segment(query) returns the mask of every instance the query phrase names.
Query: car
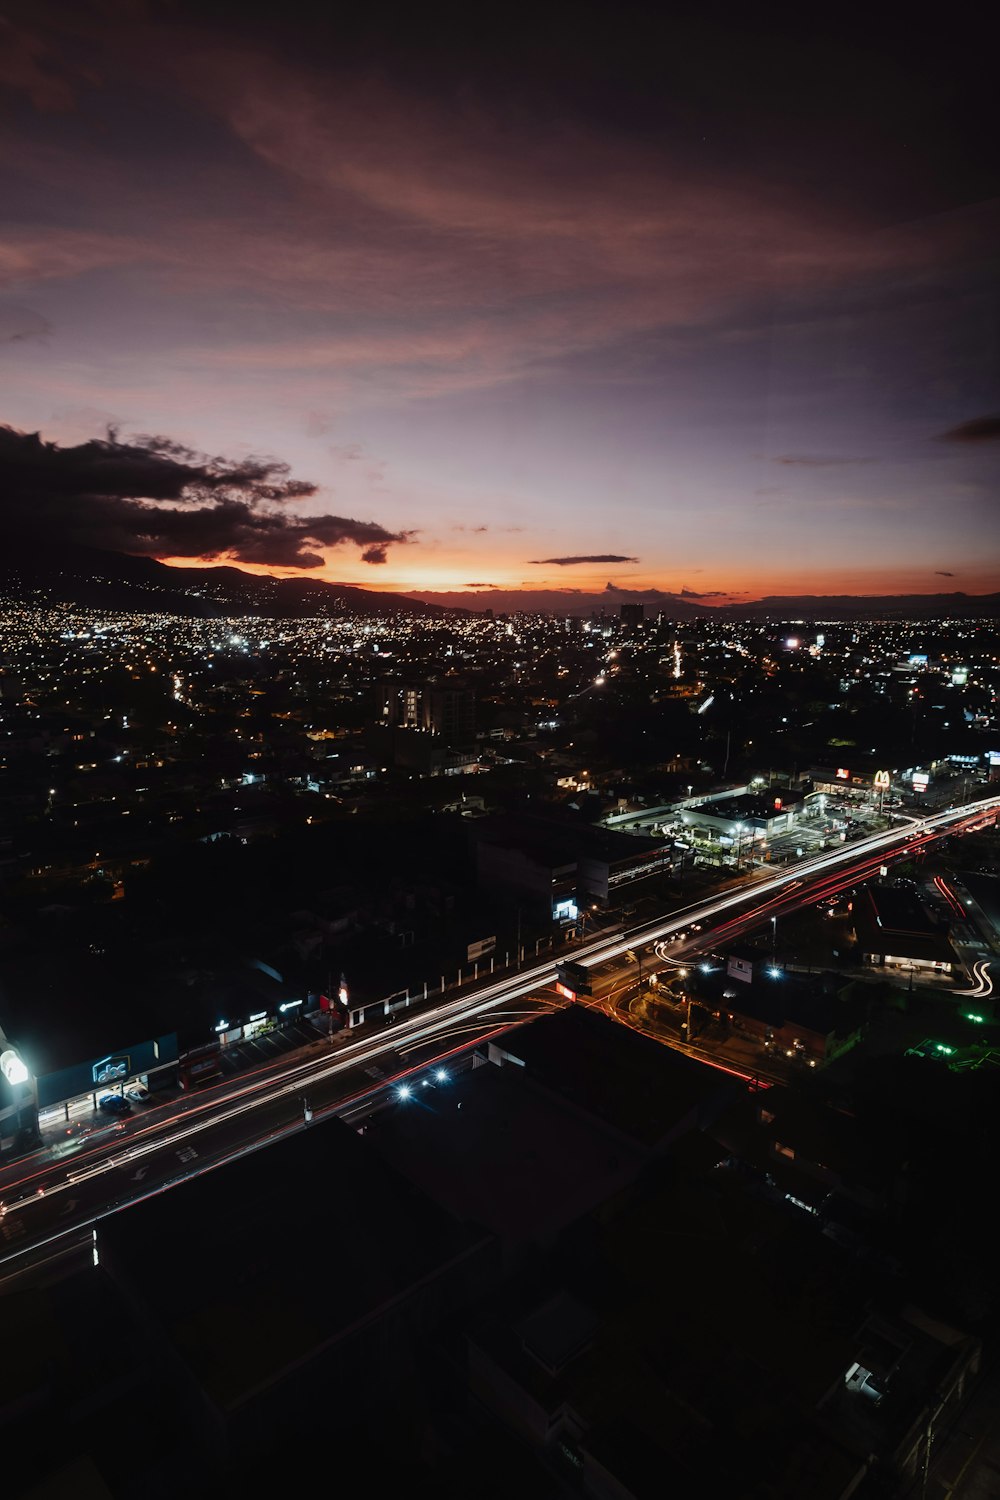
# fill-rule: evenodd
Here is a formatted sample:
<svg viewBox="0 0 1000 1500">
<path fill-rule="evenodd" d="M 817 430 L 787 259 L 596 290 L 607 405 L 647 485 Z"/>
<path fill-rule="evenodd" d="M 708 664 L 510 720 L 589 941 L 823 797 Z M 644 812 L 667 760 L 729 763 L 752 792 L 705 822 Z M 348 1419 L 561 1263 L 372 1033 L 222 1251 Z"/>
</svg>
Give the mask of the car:
<svg viewBox="0 0 1000 1500">
<path fill-rule="evenodd" d="M 98 1107 L 108 1113 L 122 1115 L 131 1113 L 131 1107 L 129 1103 L 121 1094 L 109 1093 L 101 1096 L 98 1100 Z"/>
<path fill-rule="evenodd" d="M 148 1088 L 138 1083 L 134 1083 L 125 1089 L 125 1098 L 135 1103 L 147 1103 L 149 1098 Z"/>
</svg>

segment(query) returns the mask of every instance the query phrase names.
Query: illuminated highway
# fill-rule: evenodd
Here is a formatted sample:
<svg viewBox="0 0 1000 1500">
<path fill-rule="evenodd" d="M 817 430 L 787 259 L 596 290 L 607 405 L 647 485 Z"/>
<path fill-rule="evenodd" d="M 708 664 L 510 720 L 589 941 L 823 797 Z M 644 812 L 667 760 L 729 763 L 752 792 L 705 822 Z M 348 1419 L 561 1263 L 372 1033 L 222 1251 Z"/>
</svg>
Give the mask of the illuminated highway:
<svg viewBox="0 0 1000 1500">
<path fill-rule="evenodd" d="M 66 1145 L 74 1154 L 55 1161 L 51 1152 L 39 1152 L 7 1167 L 0 1178 L 0 1284 L 26 1264 L 58 1257 L 82 1246 L 91 1254 L 91 1235 L 101 1216 L 253 1150 L 314 1120 L 335 1114 L 356 1124 L 391 1098 L 406 1077 L 413 1089 L 447 1087 L 448 1069 L 477 1042 L 510 1029 L 553 1001 L 543 993 L 555 983 L 557 959 L 551 957 L 463 994 L 421 1006 L 373 1034 L 342 1033 L 309 1049 L 309 1055 L 253 1077 L 212 1087 L 109 1129 L 102 1140 Z M 829 899 L 840 890 L 875 876 L 886 861 L 908 856 L 943 835 L 965 832 L 996 818 L 1000 796 L 928 816 L 799 861 L 774 873 L 756 869 L 736 887 L 612 936 L 590 940 L 575 948 L 572 959 L 592 967 L 659 944 L 667 955 L 724 943 L 804 903 Z M 984 968 L 977 975 L 980 996 L 990 982 Z"/>
</svg>

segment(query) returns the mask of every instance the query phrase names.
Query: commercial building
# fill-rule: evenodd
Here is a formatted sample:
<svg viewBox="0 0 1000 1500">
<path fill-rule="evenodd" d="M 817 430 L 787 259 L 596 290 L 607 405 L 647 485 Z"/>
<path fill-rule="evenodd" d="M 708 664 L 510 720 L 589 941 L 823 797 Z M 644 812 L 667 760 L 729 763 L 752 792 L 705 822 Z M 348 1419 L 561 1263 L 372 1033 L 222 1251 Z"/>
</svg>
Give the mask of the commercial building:
<svg viewBox="0 0 1000 1500">
<path fill-rule="evenodd" d="M 961 961 L 950 941 L 948 924 L 934 921 L 912 891 L 902 888 L 869 883 L 859 901 L 855 903 L 853 915 L 858 943 L 868 964 L 900 969 L 909 973 L 950 974 L 961 967 Z"/>
<path fill-rule="evenodd" d="M 121 1091 L 136 1080 L 145 1083 L 174 1077 L 179 1053 L 177 1031 L 165 1025 L 165 1014 L 158 1006 L 122 1008 L 115 995 L 89 998 L 74 1009 L 65 1008 L 62 994 L 47 991 L 43 962 L 36 961 L 36 983 L 32 986 L 30 974 L 23 986 L 8 973 L 0 993 L 0 1154 L 14 1155 L 36 1144 L 39 1120 L 69 1119 L 73 1101 L 81 1101 L 88 1109 L 96 1109 L 98 1097 L 110 1091 Z M 136 1033 L 143 1020 L 149 1028 L 145 1037 Z"/>
<path fill-rule="evenodd" d="M 673 865 L 671 845 L 660 838 L 614 832 L 605 828 L 567 824 L 540 818 L 483 819 L 473 825 L 478 879 L 483 887 L 531 903 L 535 911 L 546 911 L 553 921 L 574 922 L 582 905 L 613 907 L 631 899 L 645 884 L 668 875 Z"/>
<path fill-rule="evenodd" d="M 698 803 L 686 802 L 674 815 L 675 825 L 732 852 L 736 860 L 760 857 L 766 845 L 775 835 L 793 830 L 802 808 L 805 796 L 800 789 L 782 789 L 761 794 L 749 793 L 728 798 L 715 798 Z"/>
</svg>

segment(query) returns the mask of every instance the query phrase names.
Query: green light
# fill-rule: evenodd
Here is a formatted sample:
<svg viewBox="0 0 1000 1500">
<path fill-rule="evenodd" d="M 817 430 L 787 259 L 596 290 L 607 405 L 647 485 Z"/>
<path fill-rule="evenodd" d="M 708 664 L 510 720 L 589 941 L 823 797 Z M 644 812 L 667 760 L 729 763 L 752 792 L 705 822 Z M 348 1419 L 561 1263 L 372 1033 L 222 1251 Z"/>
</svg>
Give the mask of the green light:
<svg viewBox="0 0 1000 1500">
<path fill-rule="evenodd" d="M 965 1018 L 969 1021 L 982 1024 L 985 1019 L 983 1016 L 975 1013 L 965 1013 Z"/>
<path fill-rule="evenodd" d="M 935 1050 L 940 1053 L 948 1055 L 952 1055 L 955 1049 L 942 1043 L 935 1043 Z"/>
</svg>

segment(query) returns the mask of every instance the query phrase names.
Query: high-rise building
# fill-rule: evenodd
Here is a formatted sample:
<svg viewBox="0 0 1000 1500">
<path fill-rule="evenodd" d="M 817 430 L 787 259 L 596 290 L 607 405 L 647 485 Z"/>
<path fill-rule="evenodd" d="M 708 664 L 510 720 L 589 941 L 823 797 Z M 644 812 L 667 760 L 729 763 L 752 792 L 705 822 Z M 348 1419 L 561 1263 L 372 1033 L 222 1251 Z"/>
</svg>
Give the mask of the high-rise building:
<svg viewBox="0 0 1000 1500">
<path fill-rule="evenodd" d="M 638 625 L 644 621 L 644 603 L 623 603 L 620 607 L 620 620 L 622 624 L 631 625 Z"/>
<path fill-rule="evenodd" d="M 475 734 L 475 694 L 472 688 L 461 686 L 444 687 L 434 686 L 424 690 L 422 727 L 434 734 L 439 735 L 450 743 L 461 743 L 473 739 Z"/>
</svg>

